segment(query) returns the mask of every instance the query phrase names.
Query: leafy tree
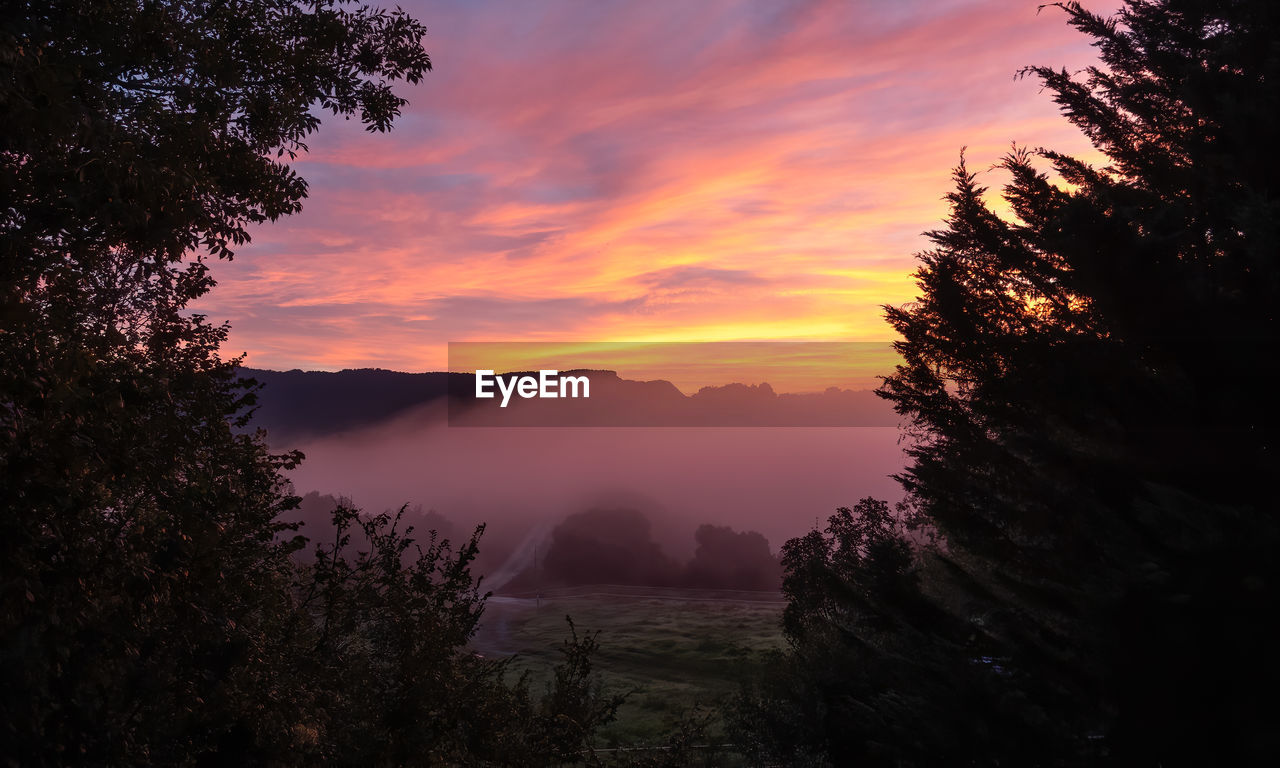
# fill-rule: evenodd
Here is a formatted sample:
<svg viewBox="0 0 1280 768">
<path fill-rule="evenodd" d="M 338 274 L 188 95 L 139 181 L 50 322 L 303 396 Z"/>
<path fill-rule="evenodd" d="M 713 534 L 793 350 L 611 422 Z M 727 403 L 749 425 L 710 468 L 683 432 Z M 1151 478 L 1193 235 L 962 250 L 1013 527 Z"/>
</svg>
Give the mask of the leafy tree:
<svg viewBox="0 0 1280 768">
<path fill-rule="evenodd" d="M 284 637 L 289 655 L 281 679 L 295 681 L 299 720 L 290 725 L 292 759 L 299 764 L 379 766 L 444 765 L 560 765 L 594 760 L 590 744 L 597 728 L 613 720 L 622 699 L 602 695 L 590 662 L 597 649 L 595 635 L 579 636 L 570 620 L 570 635 L 562 649 L 564 656 L 543 696 L 532 696 L 528 675 L 507 681 L 508 661 L 484 659 L 466 649 L 483 611 L 485 596 L 469 572 L 483 527 L 456 551 L 432 532 L 424 542 L 415 541 L 412 527 L 403 527 L 405 510 L 366 518 L 342 505 L 333 512 L 334 540 L 316 546 L 314 567 L 298 570 L 297 610 Z M 370 545 L 353 551 L 353 534 Z"/>
<path fill-rule="evenodd" d="M 288 609 L 289 549 L 274 518 L 293 503 L 279 473 L 300 457 L 270 455 L 260 437 L 236 433 L 253 401 L 217 350 L 227 331 L 183 310 L 213 285 L 207 261 L 247 242 L 249 226 L 298 210 L 307 187 L 286 164 L 319 123 L 313 106 L 360 117 L 373 129 L 386 130 L 402 104 L 388 83 L 418 80 L 430 64 L 420 44 L 424 28 L 404 14 L 329 2 L 6 3 L 0 18 L 0 103 L 6 124 L 0 138 L 0 465 L 5 503 L 0 524 L 0 717 L 5 757 L 22 765 L 184 763 L 241 749 L 245 736 L 277 725 L 260 716 L 275 687 L 269 653 Z"/>
<path fill-rule="evenodd" d="M 553 530 L 550 545 L 545 556 L 545 573 L 555 582 L 566 584 L 593 584 L 604 583 L 661 586 L 674 584 L 679 578 L 679 568 L 652 538 L 650 521 L 639 510 L 620 508 L 616 509 L 592 509 L 570 515 Z"/>
<path fill-rule="evenodd" d="M 683 581 L 687 586 L 747 590 L 777 590 L 780 572 L 778 560 L 770 553 L 768 541 L 760 533 L 753 531 L 735 532 L 731 527 L 702 524 L 695 530 L 696 547 L 693 558 L 686 566 Z"/>
<path fill-rule="evenodd" d="M 430 67 L 420 24 L 406 14 L 338 0 L 142 0 L 95 3 L 53 0 L 0 5 L 0 389 L 0 761 L 10 765 L 426 764 L 480 762 L 535 764 L 574 758 L 607 707 L 564 727 L 564 703 L 543 706 L 519 686 L 499 686 L 500 669 L 462 651 L 482 604 L 467 569 L 475 541 L 455 553 L 433 540 L 420 553 L 387 518 L 359 521 L 348 510 L 336 517 L 338 543 L 358 524 L 371 543 L 363 554 L 323 546 L 313 567 L 289 557 L 304 544 L 279 515 L 297 504 L 281 473 L 302 457 L 270 454 L 262 435 L 245 433 L 254 394 L 218 351 L 227 331 L 187 308 L 214 285 L 209 265 L 249 241 L 250 227 L 299 210 L 307 185 L 289 166 L 326 111 L 385 132 L 405 103 L 392 86 L 418 81 Z M 589 676 L 588 644 L 572 641 L 568 681 Z M 553 746 L 535 746 L 552 721 L 559 730 Z"/>
<path fill-rule="evenodd" d="M 1043 709 L 1030 700 L 1028 682 L 1015 678 L 993 638 L 969 620 L 970 603 L 953 583 L 959 568 L 952 557 L 920 545 L 928 536 L 927 521 L 909 506 L 864 497 L 855 507 L 838 509 L 826 527 L 785 543 L 783 592 L 788 601 L 782 620 L 788 648 L 767 659 L 730 708 L 735 739 L 758 765 L 882 765 L 967 763 L 997 756 L 1003 761 L 1035 763 L 1051 744 L 1062 744 L 1064 735 L 1045 720 Z"/>
<path fill-rule="evenodd" d="M 1275 477 L 1275 355 L 1280 278 L 1276 263 L 1280 54 L 1276 5 L 1226 0 L 1128 0 L 1114 18 L 1102 18 L 1071 2 L 1057 6 L 1097 46 L 1102 63 L 1077 74 L 1037 66 L 1029 69 L 1108 161 L 1103 168 L 1048 150 L 1015 149 L 1001 162 L 1010 216 L 998 215 L 964 160 L 955 171 L 950 217 L 920 259 L 918 300 L 887 312 L 904 361 L 881 389 L 909 424 L 911 464 L 899 478 L 938 543 L 914 556 L 919 586 L 894 599 L 895 584 L 878 585 L 877 567 L 803 586 L 792 610 L 825 626 L 842 626 L 820 610 L 831 599 L 869 620 L 882 613 L 855 594 L 866 589 L 893 607 L 892 641 L 925 662 L 898 679 L 878 679 L 877 655 L 857 650 L 860 684 L 845 688 L 846 710 L 836 718 L 866 750 L 888 738 L 891 753 L 912 755 L 937 727 L 918 718 L 935 701 L 931 674 L 972 662 L 963 686 L 978 693 L 964 709 L 952 696 L 940 722 L 967 722 L 977 741 L 956 732 L 922 754 L 1003 763 L 1217 764 L 1259 761 L 1275 753 L 1275 669 L 1264 628 L 1277 619 L 1277 531 L 1271 479 Z M 862 629 L 822 644 L 846 656 L 875 634 Z M 802 579 L 807 558 L 793 559 L 787 583 Z M 1010 717 L 991 717 L 1010 701 L 1023 701 Z M 913 613 L 917 595 L 940 613 Z M 914 697 L 904 709 L 883 703 L 889 697 Z"/>
</svg>

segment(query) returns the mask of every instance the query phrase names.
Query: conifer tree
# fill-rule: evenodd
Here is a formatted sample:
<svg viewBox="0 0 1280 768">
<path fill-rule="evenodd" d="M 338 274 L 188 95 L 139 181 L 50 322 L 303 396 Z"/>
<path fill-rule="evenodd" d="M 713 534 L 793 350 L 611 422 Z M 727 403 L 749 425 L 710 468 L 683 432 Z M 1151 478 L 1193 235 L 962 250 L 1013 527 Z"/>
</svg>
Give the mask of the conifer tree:
<svg viewBox="0 0 1280 768">
<path fill-rule="evenodd" d="M 1008 763 L 1237 764 L 1276 754 L 1275 667 L 1265 629 L 1277 619 L 1276 445 L 1277 308 L 1280 304 L 1278 149 L 1280 112 L 1280 10 L 1272 3 L 1229 0 L 1127 0 L 1114 17 L 1102 17 L 1072 2 L 1056 5 L 1099 51 L 1100 63 L 1078 74 L 1042 66 L 1027 69 L 1107 160 L 1099 167 L 1048 149 L 1015 148 L 998 164 L 1010 216 L 996 214 L 979 175 L 962 159 L 954 174 L 950 216 L 920 258 L 917 301 L 886 310 L 903 361 L 881 387 L 909 429 L 911 463 L 900 476 L 915 514 L 937 543 L 915 551 L 917 590 L 895 601 L 895 626 L 858 630 L 828 644 L 873 665 L 896 640 L 912 671 L 843 690 L 855 702 L 826 733 L 867 732 L 854 724 L 882 717 L 883 756 L 930 761 L 952 758 Z M 970 723 L 951 740 L 926 738 L 931 721 L 919 709 L 876 706 L 887 697 L 951 705 L 934 723 Z M 951 676 L 973 696 L 931 697 L 938 675 Z M 838 598 L 872 577 L 856 573 L 824 589 Z M 859 617 L 867 614 L 846 596 L 841 603 Z M 922 600 L 939 610 L 931 614 L 911 607 Z"/>
</svg>

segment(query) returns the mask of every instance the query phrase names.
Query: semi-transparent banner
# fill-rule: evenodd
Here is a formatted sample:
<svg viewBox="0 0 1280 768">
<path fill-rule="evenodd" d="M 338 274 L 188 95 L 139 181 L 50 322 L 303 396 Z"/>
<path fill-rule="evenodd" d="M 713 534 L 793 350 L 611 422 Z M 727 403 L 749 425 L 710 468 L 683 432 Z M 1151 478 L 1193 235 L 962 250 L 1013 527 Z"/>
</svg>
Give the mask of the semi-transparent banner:
<svg viewBox="0 0 1280 768">
<path fill-rule="evenodd" d="M 448 416 L 450 426 L 618 427 L 745 426 L 811 427 L 896 426 L 899 420 L 890 406 L 873 392 L 883 377 L 892 372 L 899 359 L 890 342 L 450 342 Z"/>
</svg>

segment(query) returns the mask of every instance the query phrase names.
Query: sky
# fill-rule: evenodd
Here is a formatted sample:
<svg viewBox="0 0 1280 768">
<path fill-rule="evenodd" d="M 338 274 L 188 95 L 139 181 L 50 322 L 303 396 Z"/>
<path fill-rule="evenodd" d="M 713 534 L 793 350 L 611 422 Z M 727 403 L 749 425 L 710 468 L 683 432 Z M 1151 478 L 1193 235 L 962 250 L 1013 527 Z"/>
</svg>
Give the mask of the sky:
<svg viewBox="0 0 1280 768">
<path fill-rule="evenodd" d="M 259 228 L 233 261 L 213 268 L 220 285 L 195 308 L 233 327 L 225 351 L 258 368 L 444 370 L 450 341 L 643 342 L 751 340 L 878 341 L 893 339 L 881 307 L 913 299 L 914 254 L 928 246 L 921 233 L 942 223 L 950 172 L 963 148 L 985 184 L 999 189 L 1000 172 L 986 172 L 1014 142 L 1096 157 L 1034 80 L 1014 78 L 1021 66 L 1044 64 L 1077 70 L 1093 62 L 1092 50 L 1056 8 L 1037 12 L 1036 0 L 845 0 L 841 2 L 730 1 L 400 2 L 430 29 L 424 42 L 435 67 L 422 84 L 401 89 L 410 102 L 391 134 L 367 133 L 354 121 L 327 120 L 296 167 L 311 188 L 303 213 Z"/>
</svg>

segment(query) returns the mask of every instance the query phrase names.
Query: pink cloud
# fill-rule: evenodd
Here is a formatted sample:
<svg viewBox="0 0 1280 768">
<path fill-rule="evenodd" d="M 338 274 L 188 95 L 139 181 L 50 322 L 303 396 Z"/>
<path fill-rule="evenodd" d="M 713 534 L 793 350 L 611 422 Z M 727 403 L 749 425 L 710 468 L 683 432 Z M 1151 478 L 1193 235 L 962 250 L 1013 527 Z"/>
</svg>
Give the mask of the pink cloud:
<svg viewBox="0 0 1280 768">
<path fill-rule="evenodd" d="M 246 350 L 257 367 L 337 368 L 372 365 L 415 370 L 443 367 L 447 340 L 568 338 L 609 340 L 771 338 L 884 339 L 880 305 L 910 300 L 912 254 L 943 215 L 949 169 L 965 144 L 974 168 L 995 162 L 1012 141 L 1089 153 L 1034 82 L 1012 79 L 1019 66 L 1043 63 L 1077 68 L 1091 61 L 1091 51 L 1056 11 L 1037 14 L 1035 2 L 954 0 L 947 2 L 475 3 L 430 3 L 414 9 L 433 31 L 426 43 L 437 67 L 424 84 L 408 92 L 412 104 L 392 135 L 371 135 L 350 124 L 326 125 L 299 166 L 313 192 L 302 215 L 261 229 L 233 263 L 217 266 L 220 285 L 199 309 L 233 324 L 231 352 Z"/>
</svg>

